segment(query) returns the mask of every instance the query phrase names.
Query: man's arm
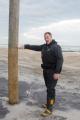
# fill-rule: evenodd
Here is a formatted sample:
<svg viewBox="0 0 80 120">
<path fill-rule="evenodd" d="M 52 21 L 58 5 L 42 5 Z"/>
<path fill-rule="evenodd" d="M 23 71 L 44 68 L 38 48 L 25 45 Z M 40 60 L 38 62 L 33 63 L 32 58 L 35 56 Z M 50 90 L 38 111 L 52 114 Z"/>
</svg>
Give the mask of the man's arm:
<svg viewBox="0 0 80 120">
<path fill-rule="evenodd" d="M 55 72 L 53 75 L 53 77 L 56 81 L 57 80 L 60 78 L 61 69 L 62 71 L 63 59 L 62 50 L 60 46 L 58 44 L 55 50 L 55 54 L 57 59 L 56 65 Z"/>
<path fill-rule="evenodd" d="M 24 47 L 24 49 L 28 49 L 36 51 L 41 51 L 43 46 L 43 44 L 41 45 L 35 45 L 25 44 Z"/>
<path fill-rule="evenodd" d="M 56 57 L 57 60 L 56 65 L 55 73 L 59 73 L 58 74 L 61 72 L 63 63 L 63 56 L 61 47 L 58 45 L 57 45 L 55 53 Z"/>
</svg>

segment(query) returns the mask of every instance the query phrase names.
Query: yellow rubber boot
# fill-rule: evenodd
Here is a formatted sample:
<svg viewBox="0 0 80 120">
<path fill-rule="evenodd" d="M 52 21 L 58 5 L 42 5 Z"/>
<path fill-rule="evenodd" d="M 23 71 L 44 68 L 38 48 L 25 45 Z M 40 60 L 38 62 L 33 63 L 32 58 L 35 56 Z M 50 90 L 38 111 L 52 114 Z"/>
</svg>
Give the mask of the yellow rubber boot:
<svg viewBox="0 0 80 120">
<path fill-rule="evenodd" d="M 42 115 L 40 116 L 47 117 L 52 114 L 52 113 L 53 112 L 48 109 L 45 110 L 45 111 L 40 114 Z"/>
</svg>

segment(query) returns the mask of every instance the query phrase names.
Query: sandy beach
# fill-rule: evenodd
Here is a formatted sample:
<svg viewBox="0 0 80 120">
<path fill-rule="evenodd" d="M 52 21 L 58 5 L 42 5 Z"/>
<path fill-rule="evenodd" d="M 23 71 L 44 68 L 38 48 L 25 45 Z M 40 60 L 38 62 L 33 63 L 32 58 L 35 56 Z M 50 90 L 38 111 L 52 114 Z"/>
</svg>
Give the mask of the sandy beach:
<svg viewBox="0 0 80 120">
<path fill-rule="evenodd" d="M 46 88 L 44 82 L 44 80 L 42 74 L 42 70 L 40 66 L 41 62 L 41 54 L 42 53 L 29 50 L 19 50 L 19 86 L 20 96 L 20 100 L 19 104 L 12 106 L 8 104 L 8 61 L 8 53 L 7 49 L 0 49 L 0 120 L 79 120 L 80 118 L 80 52 L 65 52 L 63 53 L 64 57 L 64 63 L 63 68 L 60 79 L 58 82 L 56 89 L 56 103 L 54 106 L 52 115 L 46 118 L 41 117 L 40 114 L 43 110 L 41 107 L 42 104 L 46 102 Z"/>
</svg>

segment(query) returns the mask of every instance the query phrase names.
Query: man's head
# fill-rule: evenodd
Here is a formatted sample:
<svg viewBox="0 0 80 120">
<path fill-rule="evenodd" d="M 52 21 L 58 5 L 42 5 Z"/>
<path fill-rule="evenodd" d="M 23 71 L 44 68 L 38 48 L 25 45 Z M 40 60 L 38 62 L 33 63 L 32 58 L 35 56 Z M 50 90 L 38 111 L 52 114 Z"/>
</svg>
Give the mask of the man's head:
<svg viewBox="0 0 80 120">
<path fill-rule="evenodd" d="M 52 41 L 52 34 L 49 32 L 45 32 L 44 34 L 44 38 L 46 42 L 46 44 L 50 44 Z"/>
</svg>

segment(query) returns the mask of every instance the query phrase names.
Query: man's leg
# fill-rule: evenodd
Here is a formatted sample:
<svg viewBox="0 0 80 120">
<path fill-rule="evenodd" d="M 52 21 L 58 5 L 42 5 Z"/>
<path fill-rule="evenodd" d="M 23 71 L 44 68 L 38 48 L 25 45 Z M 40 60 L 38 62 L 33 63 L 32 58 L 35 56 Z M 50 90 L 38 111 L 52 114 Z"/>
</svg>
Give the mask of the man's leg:
<svg viewBox="0 0 80 120">
<path fill-rule="evenodd" d="M 45 81 L 47 89 L 47 110 L 45 110 L 42 114 L 42 116 L 47 116 L 51 114 L 52 113 L 52 109 L 55 101 L 55 87 L 57 83 L 57 80 L 54 80 L 53 77 L 53 70 L 47 70 L 45 73 L 45 79 L 46 77 Z"/>
<path fill-rule="evenodd" d="M 43 71 L 43 75 L 46 88 L 47 88 L 48 84 L 47 86 L 47 69 L 44 69 Z M 46 98 L 46 103 L 42 105 L 43 108 L 47 108 L 47 100 Z"/>
<path fill-rule="evenodd" d="M 51 111 L 52 111 L 54 103 L 55 103 L 55 89 L 57 82 L 57 80 L 54 80 L 52 84 L 50 83 L 49 87 L 47 89 L 47 108 Z"/>
</svg>

